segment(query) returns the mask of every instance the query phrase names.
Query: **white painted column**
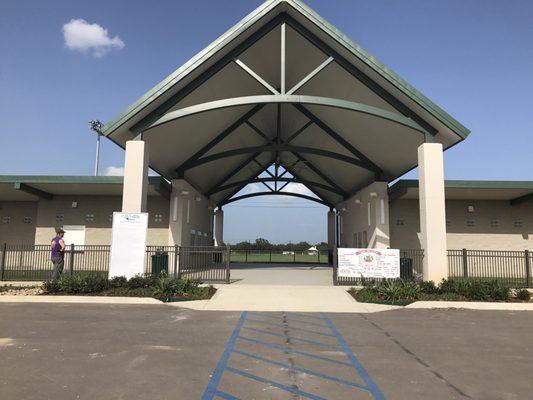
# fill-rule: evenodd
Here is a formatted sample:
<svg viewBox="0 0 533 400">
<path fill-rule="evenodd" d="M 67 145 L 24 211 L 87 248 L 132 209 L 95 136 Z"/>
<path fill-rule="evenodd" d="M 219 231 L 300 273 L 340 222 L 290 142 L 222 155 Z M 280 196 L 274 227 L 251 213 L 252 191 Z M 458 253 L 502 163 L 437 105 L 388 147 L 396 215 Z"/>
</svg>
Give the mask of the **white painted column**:
<svg viewBox="0 0 533 400">
<path fill-rule="evenodd" d="M 223 224 L 224 214 L 223 210 L 219 208 L 215 213 L 215 246 L 221 246 L 224 244 L 223 239 Z"/>
<path fill-rule="evenodd" d="M 423 277 L 426 282 L 430 280 L 437 282 L 448 276 L 446 230 L 443 151 L 442 145 L 437 143 L 424 143 L 418 149 L 419 177 L 419 196 L 421 239 L 421 244 L 424 251 L 423 272 Z"/>
<path fill-rule="evenodd" d="M 182 194 L 183 190 L 183 180 L 172 180 L 171 185 L 172 189 L 170 198 L 169 221 L 169 245 L 183 245 L 184 221 L 184 208 L 187 202 L 187 197 Z"/>
<path fill-rule="evenodd" d="M 122 200 L 122 212 L 137 213 L 146 211 L 147 197 L 148 173 L 148 146 L 144 141 L 138 140 L 126 142 L 125 166 L 124 173 L 123 195 Z"/>
<path fill-rule="evenodd" d="M 327 213 L 327 229 L 328 249 L 332 251 L 335 247 L 336 242 L 335 237 L 335 214 L 332 210 Z"/>
</svg>

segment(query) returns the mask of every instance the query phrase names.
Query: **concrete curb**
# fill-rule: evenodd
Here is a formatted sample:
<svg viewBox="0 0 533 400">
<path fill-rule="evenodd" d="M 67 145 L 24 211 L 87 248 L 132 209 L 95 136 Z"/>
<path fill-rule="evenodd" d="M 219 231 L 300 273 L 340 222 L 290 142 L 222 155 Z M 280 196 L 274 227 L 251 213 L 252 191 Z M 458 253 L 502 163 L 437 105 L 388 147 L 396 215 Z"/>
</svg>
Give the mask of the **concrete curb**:
<svg viewBox="0 0 533 400">
<path fill-rule="evenodd" d="M 11 295 L 2 295 L 0 298 L 0 303 L 76 303 L 99 304 L 156 304 L 163 305 L 164 303 L 153 298 L 129 297 L 96 296 L 51 296 L 45 295 L 33 296 Z"/>
<path fill-rule="evenodd" d="M 521 311 L 533 311 L 533 303 L 521 303 L 487 302 L 465 302 L 443 301 L 418 301 L 404 307 L 404 308 L 415 309 L 451 309 L 449 308 L 458 309 L 483 310 Z"/>
</svg>

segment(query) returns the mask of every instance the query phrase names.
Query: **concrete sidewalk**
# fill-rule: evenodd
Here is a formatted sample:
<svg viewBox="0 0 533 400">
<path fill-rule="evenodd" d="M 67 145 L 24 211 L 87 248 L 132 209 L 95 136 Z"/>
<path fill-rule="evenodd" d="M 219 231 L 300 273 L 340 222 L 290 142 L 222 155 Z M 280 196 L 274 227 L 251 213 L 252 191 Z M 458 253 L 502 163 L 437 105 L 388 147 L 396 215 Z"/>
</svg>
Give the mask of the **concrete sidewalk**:
<svg viewBox="0 0 533 400">
<path fill-rule="evenodd" d="M 319 286 L 315 285 L 303 286 L 243 284 L 239 285 L 220 285 L 216 294 L 209 300 L 171 303 L 179 307 L 197 310 L 224 311 L 265 311 L 310 312 L 353 313 L 368 313 L 395 309 L 400 307 L 386 305 L 359 303 L 348 293 L 346 287 L 330 286 Z"/>
</svg>

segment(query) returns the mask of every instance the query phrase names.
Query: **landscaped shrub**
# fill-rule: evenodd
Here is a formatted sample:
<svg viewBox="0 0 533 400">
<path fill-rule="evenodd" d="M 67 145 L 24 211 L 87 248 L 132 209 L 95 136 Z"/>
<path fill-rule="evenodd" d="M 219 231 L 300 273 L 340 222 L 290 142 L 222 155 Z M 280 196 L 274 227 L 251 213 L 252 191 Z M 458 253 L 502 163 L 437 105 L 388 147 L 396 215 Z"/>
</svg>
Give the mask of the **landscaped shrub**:
<svg viewBox="0 0 533 400">
<path fill-rule="evenodd" d="M 89 274 L 64 274 L 56 281 L 46 281 L 43 285 L 43 289 L 46 294 L 55 294 L 59 293 L 70 294 L 95 294 L 111 296 L 130 296 L 155 297 L 165 301 L 172 301 L 177 298 L 180 299 L 201 299 L 210 298 L 216 290 L 212 287 L 200 287 L 201 282 L 196 280 L 184 279 L 175 280 L 163 273 L 158 276 L 154 275 L 150 276 L 136 276 L 128 280 L 124 277 L 116 277 L 108 280 L 106 276 L 99 273 L 91 273 Z"/>
<path fill-rule="evenodd" d="M 504 283 L 496 279 L 484 280 L 473 278 L 453 278 L 451 279 L 445 279 L 437 286 L 432 282 L 418 282 L 406 280 L 400 280 L 377 282 L 371 284 L 367 281 L 361 290 L 351 289 L 349 291 L 358 301 L 365 302 L 372 302 L 394 304 L 406 304 L 413 301 L 420 300 L 475 301 L 510 301 L 511 291 Z M 526 294 L 521 294 L 525 300 Z"/>
<path fill-rule="evenodd" d="M 109 280 L 109 286 L 112 288 L 117 288 L 126 287 L 128 282 L 127 278 L 123 276 L 117 276 L 119 277 L 114 277 Z"/>
<path fill-rule="evenodd" d="M 130 289 L 145 288 L 153 287 L 157 285 L 157 281 L 158 277 L 154 275 L 142 276 L 138 275 L 138 276 L 133 277 L 128 280 L 127 285 Z"/>
<path fill-rule="evenodd" d="M 436 284 L 432 281 L 422 281 L 418 283 L 420 288 L 421 293 L 431 294 L 435 294 L 439 293 L 439 289 Z"/>
<path fill-rule="evenodd" d="M 518 300 L 525 301 L 530 301 L 531 297 L 531 293 L 526 289 L 520 289 L 522 290 L 518 290 L 515 295 Z"/>
<path fill-rule="evenodd" d="M 377 292 L 379 297 L 383 300 L 390 302 L 394 304 L 401 300 L 417 300 L 420 290 L 420 288 L 415 282 L 402 280 L 395 280 L 393 281 L 387 281 L 384 283 L 377 286 Z"/>
<path fill-rule="evenodd" d="M 501 300 L 505 301 L 510 299 L 510 289 L 500 281 L 495 279 L 488 280 L 484 280 L 473 278 L 465 278 L 463 279 L 443 279 L 439 286 L 440 293 L 453 293 L 461 295 L 470 300 L 479 301 Z"/>
</svg>

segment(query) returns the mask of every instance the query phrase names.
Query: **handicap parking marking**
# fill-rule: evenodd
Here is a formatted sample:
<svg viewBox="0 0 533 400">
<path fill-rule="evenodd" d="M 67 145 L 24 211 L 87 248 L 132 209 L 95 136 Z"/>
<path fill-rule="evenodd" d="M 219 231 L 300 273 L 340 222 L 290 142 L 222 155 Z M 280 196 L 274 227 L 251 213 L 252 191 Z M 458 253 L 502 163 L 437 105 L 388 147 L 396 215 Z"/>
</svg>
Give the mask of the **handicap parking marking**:
<svg viewBox="0 0 533 400">
<path fill-rule="evenodd" d="M 354 390 L 354 395 L 358 392 L 366 393 L 376 400 L 386 400 L 376 383 L 372 379 L 331 320 L 323 313 L 316 315 L 282 313 L 281 315 L 243 312 L 232 333 L 225 349 L 217 364 L 201 398 L 203 400 L 211 400 L 215 398 L 233 400 L 244 400 L 231 393 L 231 390 L 221 390 L 220 385 L 223 377 L 238 376 L 242 379 L 263 384 L 300 397 L 316 400 L 328 400 L 328 399 L 296 385 L 288 385 L 269 378 L 256 371 L 252 372 L 234 367 L 235 357 L 253 360 L 266 371 L 267 365 L 279 367 L 284 370 L 303 374 L 348 387 Z M 271 358 L 268 351 L 272 351 L 273 357 L 276 353 L 295 354 L 307 358 L 339 366 L 343 371 L 350 372 L 351 376 L 355 375 L 360 379 L 361 383 L 356 382 L 326 373 L 315 371 L 311 368 L 305 368 L 295 364 L 293 359 L 289 364 Z M 320 348 L 328 348 L 336 350 L 344 359 L 335 359 L 314 353 L 313 346 Z M 290 336 L 292 331 L 317 335 L 312 340 L 298 336 Z M 286 343 L 280 344 L 269 342 L 269 337 L 288 339 Z M 306 345 L 305 351 L 298 350 L 293 347 L 299 343 Z M 284 328 L 284 334 L 277 333 L 266 329 Z M 312 329 L 293 327 L 292 324 L 305 325 Z M 254 334 L 260 334 L 262 339 L 266 336 L 264 341 L 250 336 Z M 336 344 L 320 342 L 321 338 L 331 341 L 335 340 Z M 326 331 L 316 332 L 317 327 Z M 254 327 L 258 323 L 261 327 Z"/>
</svg>

